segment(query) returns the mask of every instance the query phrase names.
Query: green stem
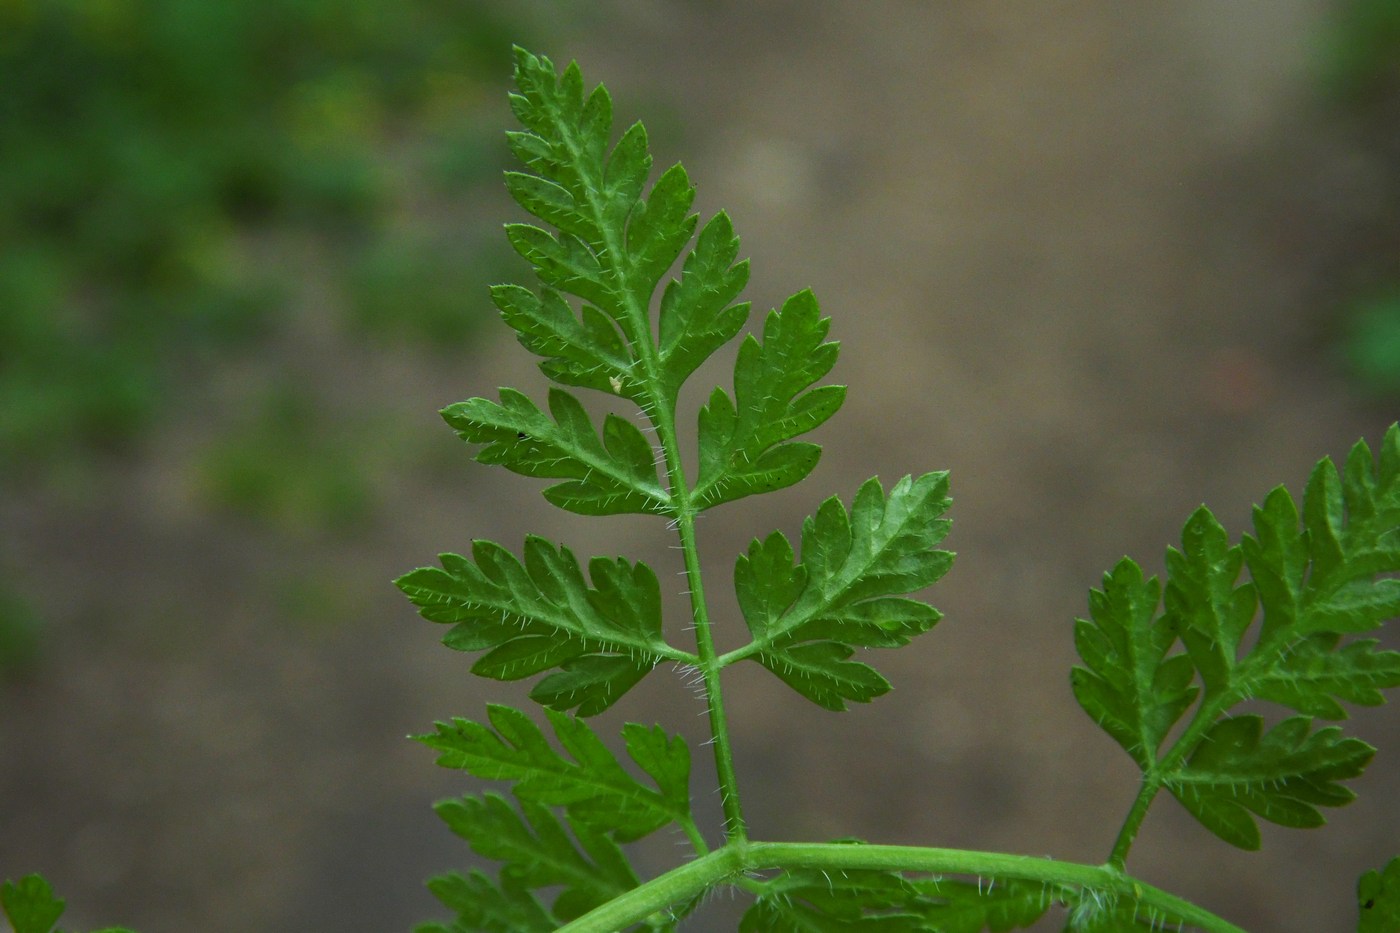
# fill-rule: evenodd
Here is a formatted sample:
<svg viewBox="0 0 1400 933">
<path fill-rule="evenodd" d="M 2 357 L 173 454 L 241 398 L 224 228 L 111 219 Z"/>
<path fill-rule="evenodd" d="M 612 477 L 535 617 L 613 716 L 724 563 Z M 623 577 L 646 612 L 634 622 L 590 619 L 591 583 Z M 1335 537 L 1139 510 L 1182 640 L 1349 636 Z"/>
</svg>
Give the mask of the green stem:
<svg viewBox="0 0 1400 933">
<path fill-rule="evenodd" d="M 692 816 L 688 815 L 683 819 L 678 821 L 694 849 L 696 854 L 700 856 L 708 854 L 710 849 Z"/>
<path fill-rule="evenodd" d="M 1149 772 L 1144 772 L 1140 789 L 1121 827 L 1107 863 L 1121 870 L 1125 866 L 1127 856 L 1150 806 L 1163 785 L 1165 778 L 1176 770 L 1197 746 L 1221 713 L 1240 699 L 1233 692 L 1227 691 L 1206 699 L 1197 708 L 1189 725 Z"/>
<path fill-rule="evenodd" d="M 687 902 L 712 888 L 751 871 L 805 869 L 828 870 L 877 870 L 1014 879 L 1086 890 L 1126 898 L 1212 933 L 1245 933 L 1241 928 L 1181 898 L 1136 879 L 1111 866 L 1094 866 L 1021 855 L 949 849 L 865 844 L 741 842 L 736 840 L 702 857 L 655 878 L 562 927 L 558 933 L 616 933 L 676 904 Z"/>
<path fill-rule="evenodd" d="M 747 832 L 740 801 L 737 778 L 724 705 L 720 673 L 722 666 L 718 662 L 704 596 L 694 529 L 694 516 L 687 510 L 678 519 L 678 529 L 685 557 L 686 573 L 690 588 L 696 640 L 705 687 L 719 789 L 724 815 L 727 840 L 744 840 Z"/>
<path fill-rule="evenodd" d="M 1129 850 L 1133 843 L 1144 819 L 1161 785 L 1154 775 L 1144 774 L 1139 792 L 1122 825 L 1108 860 L 1108 865 L 1120 870 L 1124 868 Z"/>
</svg>

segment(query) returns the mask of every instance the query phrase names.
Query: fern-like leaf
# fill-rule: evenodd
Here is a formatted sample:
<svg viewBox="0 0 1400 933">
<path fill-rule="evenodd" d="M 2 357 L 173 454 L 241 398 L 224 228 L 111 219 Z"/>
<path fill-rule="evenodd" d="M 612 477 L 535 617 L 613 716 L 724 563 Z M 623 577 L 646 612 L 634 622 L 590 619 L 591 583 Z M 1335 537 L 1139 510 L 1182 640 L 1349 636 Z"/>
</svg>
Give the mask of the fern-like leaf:
<svg viewBox="0 0 1400 933">
<path fill-rule="evenodd" d="M 1172 630 L 1154 620 L 1161 591 L 1156 578 L 1145 579 L 1138 565 L 1125 557 L 1104 579 L 1103 589 L 1090 592 L 1091 620 L 1076 620 L 1075 645 L 1086 666 L 1073 669 L 1070 680 L 1077 702 L 1145 769 L 1152 767 L 1164 736 L 1195 698 L 1197 690 L 1190 684 L 1194 673 L 1188 656 L 1164 657 L 1176 638 Z"/>
<path fill-rule="evenodd" d="M 818 445 L 791 440 L 820 426 L 838 410 L 845 397 L 845 386 L 832 385 L 810 388 L 830 371 L 837 357 L 838 344 L 825 341 L 830 319 L 821 317 L 815 296 L 807 290 L 788 298 L 781 310 L 768 313 L 761 342 L 750 335 L 741 345 L 735 369 L 733 398 L 717 387 L 699 417 L 700 468 L 693 498 L 700 509 L 736 499 L 789 486 L 808 476 L 821 455 Z"/>
<path fill-rule="evenodd" d="M 488 651 L 473 667 L 475 674 L 499 680 L 521 679 L 551 668 L 561 668 L 538 683 L 531 696 L 553 709 L 578 709 L 580 715 L 593 715 L 609 707 L 664 658 L 693 663 L 693 656 L 669 647 L 662 636 L 659 585 L 653 572 L 645 564 L 595 557 L 588 568 L 594 585 L 586 584 L 580 566 L 570 550 L 531 535 L 525 543 L 524 564 L 499 545 L 485 541 L 473 542 L 473 561 L 456 554 L 440 554 L 441 568 L 418 568 L 395 581 L 428 621 L 453 624 L 443 643 L 460 651 Z"/>
<path fill-rule="evenodd" d="M 1207 508 L 1198 509 L 1184 527 L 1181 547 L 1168 550 L 1164 611 L 1159 612 L 1156 580 L 1145 580 L 1131 560 L 1121 563 L 1091 598 L 1093 622 L 1076 626 L 1076 645 L 1087 666 L 1075 670 L 1072 683 L 1081 706 L 1135 758 L 1150 785 L 1166 786 L 1202 824 L 1225 840 L 1248 849 L 1260 844 L 1255 816 L 1288 826 L 1317 826 L 1324 821 L 1318 807 L 1345 805 L 1353 795 L 1338 782 L 1360 775 L 1374 750 L 1332 727 L 1312 731 L 1314 718 L 1345 719 L 1344 702 L 1374 706 L 1383 701 L 1382 690 L 1400 685 L 1400 653 L 1380 650 L 1376 640 L 1347 638 L 1372 632 L 1400 609 L 1400 499 L 1400 428 L 1391 426 L 1376 459 L 1363 441 L 1353 448 L 1340 475 L 1329 459 L 1320 462 L 1308 482 L 1301 512 L 1286 489 L 1276 488 L 1254 510 L 1254 531 L 1235 546 Z M 1231 708 L 1249 699 L 1268 700 L 1301 713 L 1266 732 L 1259 716 L 1228 716 Z M 1197 698 L 1196 676 L 1202 689 L 1193 720 L 1168 750 L 1159 748 L 1171 728 Z M 1178 638 L 1185 651 L 1170 653 Z"/>
<path fill-rule="evenodd" d="M 579 401 L 559 388 L 549 392 L 550 417 L 543 413 L 524 395 L 512 389 L 501 389 L 499 404 L 478 397 L 444 408 L 441 415 L 465 441 L 485 445 L 475 458 L 481 463 L 498 464 L 525 476 L 568 479 L 545 490 L 546 499 L 566 510 L 587 515 L 634 513 L 669 514 L 672 501 L 658 480 L 655 452 L 638 427 L 617 415 L 607 415 L 601 439 Z"/>
<path fill-rule="evenodd" d="M 489 794 L 479 797 L 470 796 L 441 802 L 434 807 L 447 826 L 481 856 L 503 864 L 501 891 L 528 890 L 559 886 L 563 889 L 549 909 L 558 926 L 627 891 L 639 883 L 620 848 L 607 835 L 573 819 L 568 822 L 568 831 L 547 807 L 521 800 L 518 811 L 499 795 Z"/>
<path fill-rule="evenodd" d="M 518 875 L 506 872 L 498 885 L 481 872 L 473 871 L 466 875 L 447 873 L 430 879 L 427 885 L 431 893 L 445 906 L 457 914 L 457 920 L 450 926 L 439 923 L 419 924 L 413 933 L 551 933 L 559 924 L 540 903 Z"/>
<path fill-rule="evenodd" d="M 1309 717 L 1291 717 L 1265 733 L 1262 718 L 1250 715 L 1222 718 L 1212 727 L 1185 764 L 1167 775 L 1166 787 L 1208 829 L 1232 845 L 1251 850 L 1260 847 L 1259 831 L 1251 813 L 1280 825 L 1301 828 L 1324 825 L 1318 806 L 1341 806 L 1354 799 L 1354 793 L 1338 782 L 1361 775 L 1376 750 L 1358 739 L 1344 738 L 1335 726 L 1309 733 Z"/>
<path fill-rule="evenodd" d="M 417 738 L 439 752 L 438 765 L 461 769 L 483 779 L 514 781 L 512 792 L 519 800 L 540 804 L 564 806 L 573 820 L 624 842 L 638 839 L 671 822 L 690 820 L 689 790 L 690 756 L 683 740 L 635 723 L 624 725 L 623 734 L 629 755 L 657 783 L 655 790 L 637 781 L 624 768 L 583 720 L 552 711 L 547 713 L 555 735 L 570 757 L 557 753 L 540 730 L 525 714 L 507 706 L 489 705 L 490 727 L 463 718 L 436 724 L 436 732 Z"/>
<path fill-rule="evenodd" d="M 898 647 L 932 627 L 941 616 L 932 606 L 900 596 L 929 586 L 948 570 L 953 554 L 933 548 L 946 534 L 950 523 L 942 517 L 949 504 L 946 473 L 931 473 L 916 479 L 904 477 L 886 494 L 875 478 L 861 486 L 849 513 L 837 497 L 830 498 L 802 526 L 802 560 L 794 566 L 791 546 L 780 532 L 754 543 L 736 565 L 735 582 L 740 605 L 753 638 L 752 644 L 725 657 L 726 662 L 752 656 L 799 693 L 828 709 L 843 710 L 846 701 L 867 701 L 890 690 L 889 682 L 867 665 L 849 660 L 856 647 Z"/>
</svg>

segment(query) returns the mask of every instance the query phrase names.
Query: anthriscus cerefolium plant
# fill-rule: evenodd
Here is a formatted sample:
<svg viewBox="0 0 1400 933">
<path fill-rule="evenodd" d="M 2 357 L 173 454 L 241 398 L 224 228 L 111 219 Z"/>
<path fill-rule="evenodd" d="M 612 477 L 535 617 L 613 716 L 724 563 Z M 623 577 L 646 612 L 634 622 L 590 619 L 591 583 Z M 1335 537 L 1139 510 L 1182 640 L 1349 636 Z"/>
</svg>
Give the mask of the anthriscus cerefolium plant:
<svg viewBox="0 0 1400 933">
<path fill-rule="evenodd" d="M 508 139 L 524 170 L 506 174 L 510 193 L 540 224 L 508 224 L 508 240 L 534 268 L 538 281 L 491 290 L 501 316 L 555 384 L 543 406 L 514 389 L 448 406 L 442 414 L 482 461 L 553 482 L 543 493 L 554 505 L 582 515 L 645 514 L 669 523 L 683 555 L 694 644 L 674 645 L 664 635 L 659 579 L 647 564 L 613 556 L 579 560 L 568 548 L 528 536 L 520 553 L 486 540 L 396 581 L 427 620 L 448 625 L 447 646 L 479 655 L 471 670 L 487 679 L 532 681 L 544 717 L 493 704 L 482 721 L 456 718 L 419 737 L 445 766 L 508 785 L 505 793 L 471 794 L 436 807 L 451 829 L 500 871 L 440 875 L 428 885 L 454 917 L 418 927 L 419 933 L 674 930 L 717 888 L 737 888 L 752 899 L 739 927 L 746 933 L 841 931 L 1004 931 L 1032 925 L 1053 908 L 1071 931 L 1241 928 L 1128 872 L 1129 854 L 1147 810 L 1164 791 L 1228 845 L 1258 848 L 1258 819 L 1298 828 L 1322 825 L 1322 808 L 1345 805 L 1375 749 L 1326 722 L 1346 718 L 1343 703 L 1375 705 L 1400 681 L 1400 656 L 1366 637 L 1400 609 L 1400 428 L 1391 427 L 1376 454 L 1358 442 L 1340 470 L 1324 459 L 1310 477 L 1300 504 L 1282 487 L 1269 493 L 1237 543 L 1204 506 L 1189 518 L 1161 582 L 1124 558 L 1105 577 L 1073 631 L 1082 664 L 1069 675 L 1075 699 L 1141 769 L 1140 790 L 1104 863 L 1092 865 L 1024 855 L 851 841 L 785 842 L 750 838 L 729 730 L 722 672 L 733 664 L 756 663 L 826 711 L 877 698 L 891 686 L 855 649 L 901 647 L 939 622 L 939 612 L 914 597 L 950 569 L 947 473 L 866 483 L 847 501 L 827 498 L 804 523 L 797 547 L 778 531 L 756 540 L 736 560 L 733 583 L 749 643 L 718 654 L 710 616 L 694 531 L 697 515 L 715 505 L 797 484 L 816 466 L 820 448 L 802 438 L 838 411 L 846 389 L 823 383 L 838 354 L 812 292 L 797 292 L 740 341 L 731 386 L 713 388 L 693 427 L 676 421 L 683 383 L 717 350 L 740 336 L 751 316 L 740 296 L 749 272 L 727 215 L 698 224 L 688 174 L 677 164 L 652 181 L 646 131 L 635 123 L 612 144 L 612 102 L 601 85 L 588 93 L 575 64 L 559 75 L 550 61 L 517 49 L 514 112 L 524 127 Z M 661 664 L 680 668 L 698 683 L 706 703 L 719 793 L 690 793 L 691 750 L 659 725 L 624 724 L 625 762 L 587 724 Z M 1400 931 L 1400 859 L 1359 879 L 1358 932 Z M 31 875 L 0 895 L 17 933 L 49 933 L 62 908 L 42 880 Z M 664 829 L 678 829 L 691 848 L 672 870 L 642 881 L 623 846 Z M 596 423 L 572 389 L 612 395 L 619 410 Z M 719 803 L 723 838 L 705 839 L 693 811 Z M 1266 701 L 1289 712 L 1273 719 L 1236 711 L 1245 700 Z"/>
</svg>

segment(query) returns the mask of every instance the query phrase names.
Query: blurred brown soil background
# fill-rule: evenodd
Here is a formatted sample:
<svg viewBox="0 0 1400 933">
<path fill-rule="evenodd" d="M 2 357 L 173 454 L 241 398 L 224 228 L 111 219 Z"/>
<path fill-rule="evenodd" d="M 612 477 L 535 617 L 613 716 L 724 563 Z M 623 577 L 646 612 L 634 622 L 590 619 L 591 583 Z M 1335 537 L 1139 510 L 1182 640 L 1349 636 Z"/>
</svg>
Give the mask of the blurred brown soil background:
<svg viewBox="0 0 1400 933">
<path fill-rule="evenodd" d="M 1249 506 L 1279 482 L 1298 492 L 1315 460 L 1382 434 L 1396 410 L 1358 396 L 1328 351 L 1327 313 L 1358 224 L 1383 198 L 1384 169 L 1351 128 L 1320 105 L 1307 68 L 1324 4 L 1316 0 L 1050 3 L 609 2 L 585 29 L 543 52 L 610 86 L 619 120 L 648 119 L 659 164 L 683 160 L 698 185 L 700 211 L 729 210 L 754 266 L 750 295 L 759 314 L 801 287 L 813 287 L 844 349 L 834 377 L 852 387 L 844 410 L 818 434 L 826 456 L 806 484 L 708 513 L 700 524 L 723 646 L 742 643 L 728 581 L 734 554 L 776 526 L 792 533 L 825 496 L 849 497 L 866 477 L 952 470 L 955 568 L 929 595 L 946 620 L 909 648 L 872 658 L 895 692 L 840 716 L 817 710 L 760 669 L 731 669 L 727 687 L 745 809 L 756 838 L 835 838 L 1004 850 L 1102 862 L 1136 790 L 1132 762 L 1078 710 L 1068 687 L 1072 623 L 1105 570 L 1127 553 L 1156 573 L 1190 510 L 1205 501 L 1236 535 L 1247 527 Z M 66 928 L 125 924 L 146 931 L 395 930 L 442 914 L 421 886 L 427 875 L 473 863 L 428 807 L 476 785 L 403 738 L 451 715 L 481 717 L 486 701 L 519 701 L 524 689 L 476 680 L 389 584 L 395 575 L 484 536 L 516 549 L 527 531 L 569 543 L 577 552 L 645 557 L 668 580 L 675 561 L 663 523 L 640 518 L 582 519 L 549 508 L 537 482 L 472 464 L 434 409 L 509 384 L 541 396 L 545 381 L 505 327 L 485 326 L 471 354 L 447 358 L 345 345 L 323 326 L 312 254 L 301 322 L 273 354 L 192 375 L 185 410 L 137 455 L 111 463 L 86 495 L 64 504 L 0 493 L 0 516 L 13 560 L 50 621 L 46 663 L 0 692 L 0 873 L 43 870 L 70 904 Z M 1129 870 L 1254 930 L 1305 933 L 1353 929 L 1355 877 L 1400 852 L 1400 715 L 1387 709 L 1360 711 L 1350 727 L 1380 749 L 1352 804 L 1320 831 L 1265 829 L 1262 853 L 1238 853 L 1206 833 L 1163 796 L 1140 837 Z M 330 388 L 334 416 L 384 458 L 384 506 L 367 529 L 290 541 L 192 507 L 188 452 L 221 431 L 248 388 L 289 367 Z M 658 721 L 693 738 L 697 787 L 710 786 L 700 703 L 662 667 L 598 722 L 611 735 L 624 720 Z M 686 926 L 696 931 L 733 929 L 737 909 L 720 899 Z M 644 873 L 663 871 L 681 851 L 666 838 L 641 852 Z M 395 454 L 400 436 L 435 436 L 434 456 Z M 727 361 L 705 367 L 695 384 L 727 379 Z M 670 601 L 675 637 L 683 637 L 678 591 Z M 486 306 L 485 294 L 468 294 L 463 313 Z"/>
</svg>

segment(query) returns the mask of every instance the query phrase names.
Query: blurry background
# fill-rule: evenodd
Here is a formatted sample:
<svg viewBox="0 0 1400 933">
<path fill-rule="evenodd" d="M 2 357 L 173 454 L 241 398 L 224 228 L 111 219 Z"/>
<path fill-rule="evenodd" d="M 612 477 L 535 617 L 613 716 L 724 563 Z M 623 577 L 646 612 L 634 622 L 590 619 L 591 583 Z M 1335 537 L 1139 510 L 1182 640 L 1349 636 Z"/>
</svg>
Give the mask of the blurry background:
<svg viewBox="0 0 1400 933">
<path fill-rule="evenodd" d="M 511 41 L 568 61 L 613 90 L 619 120 L 646 119 L 660 164 L 685 159 L 705 214 L 727 207 L 755 265 L 750 295 L 760 311 L 812 285 L 845 347 L 835 377 L 853 386 L 845 410 L 819 433 L 827 455 L 808 484 L 709 513 L 701 524 L 720 620 L 734 625 L 728 568 L 752 535 L 795 529 L 817 502 L 870 476 L 952 469 L 957 565 L 930 597 L 947 619 L 913 647 L 876 659 L 896 693 L 839 717 L 816 710 L 757 667 L 729 676 L 739 770 L 754 834 L 777 839 L 847 836 L 1103 859 L 1134 792 L 1132 763 L 1078 711 L 1068 688 L 1072 622 L 1105 569 L 1127 552 L 1156 572 L 1189 511 L 1205 500 L 1236 534 L 1270 486 L 1300 488 L 1312 463 L 1395 421 L 1400 381 L 1400 2 L 1383 0 L 981 3 L 861 2 L 439 2 L 371 0 L 0 0 L 0 877 L 43 870 L 70 904 L 65 927 L 123 923 L 145 931 L 394 930 L 440 914 L 421 881 L 470 860 L 428 805 L 473 786 L 403 736 L 525 691 L 474 679 L 388 581 L 480 536 L 517 548 L 526 531 L 670 568 L 665 527 L 642 518 L 578 519 L 547 507 L 536 482 L 473 464 L 435 409 L 508 383 L 540 395 L 545 380 L 488 309 L 485 284 L 522 275 L 498 228 L 517 214 L 500 188 Z M 1355 716 L 1355 729 L 1381 751 L 1328 832 L 1266 831 L 1262 854 L 1232 852 L 1162 799 L 1135 851 L 1135 871 L 1257 930 L 1350 930 L 1355 876 L 1400 852 L 1400 718 L 1385 709 Z M 703 738 L 695 699 L 662 668 L 598 724 L 643 718 Z M 736 908 L 716 902 L 689 929 L 732 930 Z M 652 874 L 676 858 L 664 838 L 638 856 Z M 701 371 L 703 385 L 727 378 L 723 362 Z M 712 780 L 698 750 L 697 787 Z"/>
</svg>

